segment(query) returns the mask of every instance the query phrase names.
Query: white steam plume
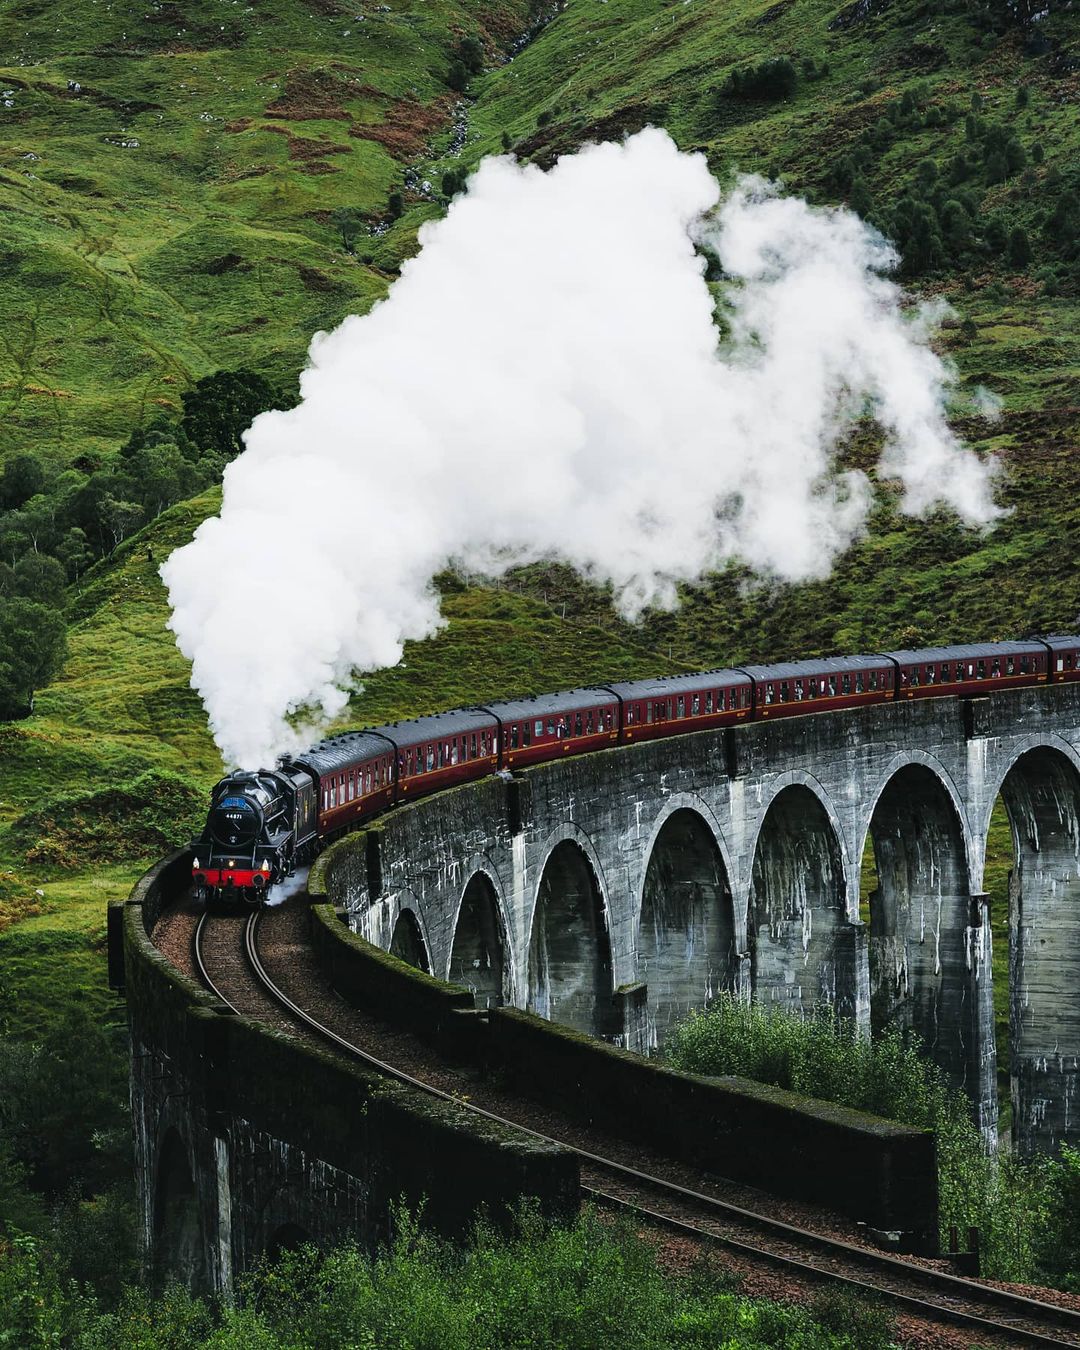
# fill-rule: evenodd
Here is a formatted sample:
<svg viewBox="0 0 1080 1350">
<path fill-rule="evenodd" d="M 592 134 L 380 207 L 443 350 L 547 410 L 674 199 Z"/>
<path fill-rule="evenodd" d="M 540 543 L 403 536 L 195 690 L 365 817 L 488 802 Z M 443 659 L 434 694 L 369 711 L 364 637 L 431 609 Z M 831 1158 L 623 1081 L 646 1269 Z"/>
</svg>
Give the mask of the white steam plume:
<svg viewBox="0 0 1080 1350">
<path fill-rule="evenodd" d="M 940 500 L 976 524 L 992 520 L 991 471 L 957 443 L 943 419 L 948 372 L 926 344 L 926 326 L 901 317 L 899 290 L 881 274 L 896 262 L 889 245 L 854 216 L 780 197 L 760 179 L 745 179 L 724 202 L 702 156 L 681 154 L 666 134 L 649 128 L 620 145 L 602 144 L 562 159 L 549 173 L 502 158 L 486 160 L 443 220 L 423 227 L 421 253 L 405 266 L 385 303 L 313 340 L 298 408 L 258 416 L 225 476 L 223 509 L 161 568 L 174 610 L 171 622 L 226 760 L 251 767 L 296 744 L 285 715 L 305 706 L 331 717 L 343 707 L 351 674 L 395 664 L 406 640 L 430 636 L 441 624 L 431 577 L 450 560 L 491 573 L 540 555 L 563 558 L 591 578 L 610 581 L 625 615 L 674 604 L 676 588 L 733 557 L 788 580 L 822 575 L 863 526 L 871 494 L 862 474 L 835 472 L 835 445 L 854 415 L 871 409 L 887 434 L 884 468 L 902 480 L 907 508 L 917 512 Z M 714 249 L 730 278 L 731 341 L 720 351 L 696 238 Z"/>
</svg>

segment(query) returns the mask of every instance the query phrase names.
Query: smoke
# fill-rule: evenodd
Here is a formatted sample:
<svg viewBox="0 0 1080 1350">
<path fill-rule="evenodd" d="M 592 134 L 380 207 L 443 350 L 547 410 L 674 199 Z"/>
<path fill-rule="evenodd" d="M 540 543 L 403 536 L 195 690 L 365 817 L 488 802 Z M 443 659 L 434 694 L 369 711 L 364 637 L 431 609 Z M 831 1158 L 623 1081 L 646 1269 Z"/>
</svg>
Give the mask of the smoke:
<svg viewBox="0 0 1080 1350">
<path fill-rule="evenodd" d="M 871 494 L 863 474 L 836 470 L 836 446 L 854 416 L 872 412 L 887 436 L 882 468 L 901 481 L 908 511 L 944 501 L 972 524 L 993 520 L 992 472 L 954 439 L 943 416 L 949 373 L 927 344 L 928 318 L 904 318 L 899 290 L 886 277 L 896 258 L 886 242 L 849 212 L 811 208 L 757 179 L 743 179 L 724 200 L 702 156 L 681 154 L 666 134 L 649 128 L 620 145 L 602 144 L 562 159 L 549 173 L 502 158 L 485 160 L 443 220 L 423 227 L 420 251 L 380 306 L 314 338 L 296 409 L 260 415 L 225 475 L 223 509 L 163 565 L 175 632 L 226 760 L 252 767 L 304 739 L 285 720 L 300 708 L 326 719 L 343 709 L 353 674 L 396 664 L 405 641 L 432 635 L 442 622 L 430 578 L 450 560 L 491 574 L 536 557 L 561 557 L 591 579 L 610 582 L 625 616 L 676 603 L 676 589 L 736 555 L 760 571 L 791 580 L 821 576 L 864 526 Z M 729 280 L 722 346 L 696 243 L 714 251 Z"/>
</svg>

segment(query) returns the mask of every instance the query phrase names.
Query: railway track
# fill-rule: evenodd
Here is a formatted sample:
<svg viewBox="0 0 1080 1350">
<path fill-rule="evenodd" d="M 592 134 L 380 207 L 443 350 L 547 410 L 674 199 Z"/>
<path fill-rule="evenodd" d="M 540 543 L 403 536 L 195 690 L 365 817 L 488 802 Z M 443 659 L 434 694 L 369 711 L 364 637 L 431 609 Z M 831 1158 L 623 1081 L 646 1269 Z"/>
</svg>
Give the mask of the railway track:
<svg viewBox="0 0 1080 1350">
<path fill-rule="evenodd" d="M 279 1026 L 283 1019 L 319 1041 L 393 1079 L 490 1120 L 574 1152 L 580 1160 L 583 1196 L 601 1208 L 629 1214 L 674 1235 L 720 1246 L 736 1256 L 806 1282 L 842 1288 L 862 1298 L 879 1299 L 919 1322 L 945 1324 L 979 1337 L 979 1342 L 1046 1347 L 1080 1346 L 1080 1312 L 855 1245 L 741 1207 L 538 1131 L 444 1090 L 370 1053 L 326 1025 L 288 995 L 270 975 L 261 957 L 258 940 L 261 911 L 255 911 L 244 921 L 242 940 L 237 940 L 238 921 L 201 915 L 194 929 L 191 954 L 198 977 L 220 1000 L 236 1012 L 269 1020 L 266 1009 L 275 1009 Z"/>
</svg>

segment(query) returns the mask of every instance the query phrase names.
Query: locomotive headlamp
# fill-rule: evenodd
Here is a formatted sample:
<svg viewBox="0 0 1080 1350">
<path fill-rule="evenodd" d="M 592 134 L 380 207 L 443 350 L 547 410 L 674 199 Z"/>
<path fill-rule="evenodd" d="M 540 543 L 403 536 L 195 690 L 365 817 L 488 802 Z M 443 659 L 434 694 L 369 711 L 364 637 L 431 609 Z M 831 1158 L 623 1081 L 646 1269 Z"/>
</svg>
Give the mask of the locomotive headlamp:
<svg viewBox="0 0 1080 1350">
<path fill-rule="evenodd" d="M 261 871 L 267 874 L 270 870 L 270 866 L 267 860 L 264 860 L 262 864 Z"/>
<path fill-rule="evenodd" d="M 197 871 L 200 867 L 200 862 L 197 856 L 193 859 L 193 869 Z"/>
</svg>

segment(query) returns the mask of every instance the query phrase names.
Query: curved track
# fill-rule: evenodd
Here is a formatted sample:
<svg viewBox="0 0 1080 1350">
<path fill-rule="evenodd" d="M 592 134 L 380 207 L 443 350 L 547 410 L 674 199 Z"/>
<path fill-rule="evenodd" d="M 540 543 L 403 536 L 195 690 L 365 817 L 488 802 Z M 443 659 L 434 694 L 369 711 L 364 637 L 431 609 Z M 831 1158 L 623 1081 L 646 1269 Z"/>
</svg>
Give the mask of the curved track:
<svg viewBox="0 0 1080 1350">
<path fill-rule="evenodd" d="M 924 1323 L 946 1323 L 996 1343 L 1045 1347 L 1080 1346 L 1080 1312 L 867 1249 L 757 1213 L 584 1149 L 502 1116 L 433 1085 L 364 1050 L 316 1018 L 281 989 L 267 971 L 259 952 L 258 937 L 261 911 L 254 911 L 244 923 L 242 942 L 237 942 L 237 920 L 224 919 L 221 926 L 234 955 L 225 968 L 235 969 L 238 955 L 244 967 L 243 989 L 223 988 L 227 978 L 207 960 L 205 948 L 210 916 L 202 913 L 195 927 L 192 946 L 193 963 L 200 980 L 233 1011 L 250 1015 L 251 982 L 300 1028 L 382 1074 L 483 1117 L 576 1153 L 582 1165 L 582 1194 L 599 1206 L 625 1211 L 680 1236 L 719 1245 L 737 1255 L 808 1281 L 835 1285 L 864 1298 L 880 1299 Z"/>
</svg>

